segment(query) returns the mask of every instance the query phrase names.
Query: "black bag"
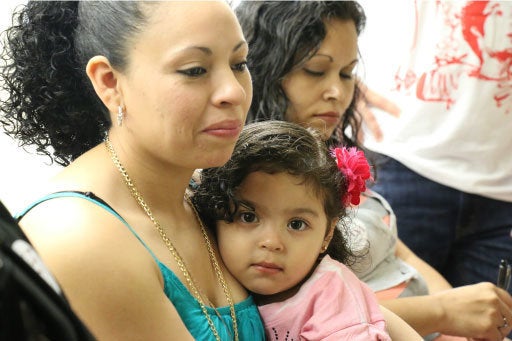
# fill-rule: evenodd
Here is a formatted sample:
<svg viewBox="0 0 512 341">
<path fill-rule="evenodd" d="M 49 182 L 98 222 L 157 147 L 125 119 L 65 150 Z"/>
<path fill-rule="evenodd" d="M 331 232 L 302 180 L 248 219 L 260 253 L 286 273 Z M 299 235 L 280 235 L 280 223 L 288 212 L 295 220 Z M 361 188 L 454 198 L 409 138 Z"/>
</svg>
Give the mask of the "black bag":
<svg viewBox="0 0 512 341">
<path fill-rule="evenodd" d="M 0 340 L 31 340 L 81 341 L 96 340 L 72 310 L 62 291 L 16 222 L 2 203 L 0 201 Z"/>
</svg>

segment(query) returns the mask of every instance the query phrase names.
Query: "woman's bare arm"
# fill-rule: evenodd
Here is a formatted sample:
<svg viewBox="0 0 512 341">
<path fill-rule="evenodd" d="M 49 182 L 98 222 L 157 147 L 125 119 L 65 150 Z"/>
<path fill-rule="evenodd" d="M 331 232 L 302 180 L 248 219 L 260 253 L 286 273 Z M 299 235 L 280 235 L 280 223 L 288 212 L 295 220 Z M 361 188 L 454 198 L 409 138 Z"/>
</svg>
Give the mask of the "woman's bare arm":
<svg viewBox="0 0 512 341">
<path fill-rule="evenodd" d="M 31 211 L 21 222 L 21 226 L 47 266 L 57 279 L 74 310 L 98 340 L 193 340 L 173 305 L 165 295 L 158 268 L 154 261 L 147 251 L 119 220 L 106 211 L 88 203 L 66 198 L 52 200 L 42 204 Z"/>
<path fill-rule="evenodd" d="M 381 305 L 381 310 L 383 314 L 386 321 L 387 329 L 390 336 L 393 341 L 406 341 L 423 340 L 421 336 L 409 325 L 402 319 L 397 315 Z"/>
<path fill-rule="evenodd" d="M 400 241 L 398 241 L 396 255 L 408 263 L 417 268 L 427 281 L 431 294 L 422 296 L 406 297 L 388 300 L 381 300 L 380 304 L 392 311 L 408 323 L 423 336 L 435 332 L 440 332 L 445 334 L 466 337 L 488 339 L 495 339 L 499 336 L 497 326 L 502 324 L 503 316 L 512 321 L 512 297 L 505 291 L 498 288 L 492 283 L 482 283 L 455 288 L 451 287 L 447 281 L 434 269 L 418 257 Z"/>
</svg>

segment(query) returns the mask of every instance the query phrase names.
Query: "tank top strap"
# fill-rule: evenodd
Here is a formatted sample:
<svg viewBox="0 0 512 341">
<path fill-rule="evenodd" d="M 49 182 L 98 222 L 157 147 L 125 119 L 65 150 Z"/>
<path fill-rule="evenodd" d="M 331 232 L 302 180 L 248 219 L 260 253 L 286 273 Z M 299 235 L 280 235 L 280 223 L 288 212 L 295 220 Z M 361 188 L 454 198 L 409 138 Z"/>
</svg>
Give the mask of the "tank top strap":
<svg viewBox="0 0 512 341">
<path fill-rule="evenodd" d="M 92 192 L 70 191 L 62 191 L 58 192 L 52 193 L 42 197 L 35 201 L 19 213 L 14 216 L 17 222 L 18 222 L 32 209 L 38 205 L 46 201 L 57 198 L 68 197 L 72 197 L 81 198 L 93 203 L 109 212 L 121 221 L 141 243 L 148 251 L 158 264 L 160 263 L 157 257 L 143 240 L 136 232 L 121 215 L 114 210 L 111 206 L 102 199 L 97 196 Z"/>
</svg>

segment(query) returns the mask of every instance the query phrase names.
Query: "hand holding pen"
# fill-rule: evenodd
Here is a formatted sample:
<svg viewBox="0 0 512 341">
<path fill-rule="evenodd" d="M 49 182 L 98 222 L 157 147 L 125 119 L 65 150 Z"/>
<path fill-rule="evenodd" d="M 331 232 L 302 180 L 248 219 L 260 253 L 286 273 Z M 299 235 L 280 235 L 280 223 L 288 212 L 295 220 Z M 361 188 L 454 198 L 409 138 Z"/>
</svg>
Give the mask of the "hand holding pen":
<svg viewBox="0 0 512 341">
<path fill-rule="evenodd" d="M 506 291 L 508 290 L 510 284 L 512 273 L 512 268 L 511 264 L 509 264 L 507 260 L 501 259 L 498 270 L 497 287 L 498 287 Z M 509 325 L 507 318 L 502 313 L 503 324 L 498 326 L 497 328 L 502 338 L 507 334 L 502 332 L 502 329 L 508 329 Z"/>
</svg>

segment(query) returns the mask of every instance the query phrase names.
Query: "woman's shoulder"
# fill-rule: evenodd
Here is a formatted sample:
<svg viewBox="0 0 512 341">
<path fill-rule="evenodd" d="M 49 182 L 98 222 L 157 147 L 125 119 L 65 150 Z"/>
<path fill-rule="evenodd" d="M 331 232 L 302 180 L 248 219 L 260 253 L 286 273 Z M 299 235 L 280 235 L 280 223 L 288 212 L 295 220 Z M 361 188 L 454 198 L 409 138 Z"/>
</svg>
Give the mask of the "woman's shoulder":
<svg viewBox="0 0 512 341">
<path fill-rule="evenodd" d="M 31 209 L 20 222 L 21 227 L 49 270 L 56 278 L 72 304 L 79 314 L 85 312 L 85 320 L 89 320 L 91 315 L 99 314 L 91 303 L 100 299 L 104 302 L 111 301 L 111 306 L 116 307 L 123 301 L 134 303 L 133 293 L 138 291 L 147 298 L 152 295 L 163 295 L 162 283 L 158 266 L 145 248 L 133 235 L 121 220 L 103 207 L 80 196 L 61 196 L 43 202 Z M 145 290 L 148 288 L 160 288 L 160 290 Z"/>
<path fill-rule="evenodd" d="M 85 270 L 97 274 L 108 273 L 118 267 L 123 267 L 126 271 L 131 268 L 125 264 L 153 261 L 151 256 L 130 232 L 120 217 L 115 215 L 106 202 L 98 198 L 90 199 L 95 194 L 78 192 L 57 192 L 41 198 L 34 207 L 27 212 L 20 221 L 20 226 L 43 259 L 56 274 L 58 278 L 61 271 L 63 275 L 85 275 Z M 135 263 L 132 269 L 135 273 L 136 268 Z M 130 254 L 124 251 L 129 248 Z"/>
</svg>

